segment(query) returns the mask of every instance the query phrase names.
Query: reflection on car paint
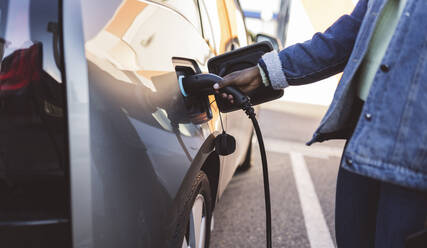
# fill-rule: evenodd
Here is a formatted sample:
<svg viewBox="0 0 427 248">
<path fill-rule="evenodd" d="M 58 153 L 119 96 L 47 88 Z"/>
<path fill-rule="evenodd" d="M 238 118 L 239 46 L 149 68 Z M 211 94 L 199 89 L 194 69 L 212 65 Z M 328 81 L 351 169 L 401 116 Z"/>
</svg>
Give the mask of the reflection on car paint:
<svg viewBox="0 0 427 248">
<path fill-rule="evenodd" d="M 176 213 L 177 206 L 173 203 L 183 180 L 198 150 L 190 147 L 201 147 L 205 138 L 202 129 L 206 129 L 207 125 L 194 125 L 191 120 L 199 116 L 189 116 L 178 87 L 177 76 L 171 58 L 173 56 L 189 57 L 202 62 L 200 66 L 205 67 L 210 50 L 200 37 L 195 28 L 188 25 L 185 19 L 166 8 L 134 1 L 123 1 L 108 23 L 85 43 L 89 74 L 89 88 L 91 103 L 91 139 L 94 162 L 97 171 L 96 182 L 93 191 L 105 193 L 94 205 L 96 216 L 101 213 L 109 217 L 108 222 L 103 216 L 95 217 L 94 226 L 97 233 L 95 243 L 97 247 L 108 247 L 123 246 L 164 247 L 165 239 L 153 235 L 166 235 L 174 230 L 171 220 Z M 116 230 L 120 230 L 120 238 L 113 239 Z M 146 233 L 141 240 L 136 233 Z M 166 23 L 175 23 L 173 29 Z M 174 37 L 174 43 L 170 42 L 170 37 Z M 198 48 L 195 44 L 202 44 Z"/>
</svg>

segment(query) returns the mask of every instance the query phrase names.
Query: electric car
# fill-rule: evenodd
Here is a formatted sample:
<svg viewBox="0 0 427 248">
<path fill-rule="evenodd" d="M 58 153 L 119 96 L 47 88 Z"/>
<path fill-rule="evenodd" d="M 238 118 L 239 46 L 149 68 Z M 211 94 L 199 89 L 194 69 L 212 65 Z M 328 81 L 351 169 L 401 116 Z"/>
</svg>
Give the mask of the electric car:
<svg viewBox="0 0 427 248">
<path fill-rule="evenodd" d="M 248 164 L 251 147 L 252 127 L 248 118 L 240 111 L 220 115 L 214 97 L 186 99 L 179 85 L 179 77 L 208 72 L 208 60 L 214 56 L 249 44 L 239 3 L 233 0 L 160 0 L 156 1 L 134 0 L 0 0 L 0 54 L 2 58 L 0 76 L 0 247 L 208 247 L 215 206 L 238 166 Z M 214 140 L 224 129 L 238 140 L 235 152 L 228 156 L 218 156 L 214 148 Z"/>
</svg>

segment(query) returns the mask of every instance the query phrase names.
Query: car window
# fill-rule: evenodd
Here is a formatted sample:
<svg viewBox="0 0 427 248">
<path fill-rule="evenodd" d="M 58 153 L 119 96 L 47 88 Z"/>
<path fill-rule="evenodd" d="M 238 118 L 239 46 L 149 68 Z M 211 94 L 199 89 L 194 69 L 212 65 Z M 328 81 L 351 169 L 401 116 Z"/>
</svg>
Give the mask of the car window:
<svg viewBox="0 0 427 248">
<path fill-rule="evenodd" d="M 228 34 L 227 27 L 224 23 L 225 19 L 221 20 L 220 19 L 221 14 L 219 13 L 219 9 L 216 1 L 208 0 L 199 0 L 204 31 L 205 31 L 205 38 L 209 40 L 210 45 L 214 44 L 216 53 L 219 54 L 225 51 L 222 47 L 222 39 L 226 39 Z"/>
<path fill-rule="evenodd" d="M 237 28 L 237 34 L 239 42 L 240 47 L 246 46 L 248 45 L 248 41 L 247 37 L 246 28 L 244 21 L 244 17 L 238 1 L 237 0 L 233 1 L 235 2 L 236 7 L 235 11 Z"/>
<path fill-rule="evenodd" d="M 199 12 L 198 5 L 198 1 L 196 0 L 153 0 L 155 1 L 168 6 L 182 14 L 187 19 L 195 26 L 197 30 L 201 33 L 201 25 Z"/>
<path fill-rule="evenodd" d="M 4 59 L 19 49 L 28 49 L 38 43 L 40 43 L 43 47 L 43 54 L 39 54 L 42 58 L 42 68 L 59 83 L 62 81 L 59 66 L 59 45 L 58 41 L 59 36 L 57 15 L 56 11 L 53 15 L 50 11 L 46 11 L 46 15 L 35 16 L 43 4 L 36 4 L 43 1 L 35 1 L 25 0 L 23 1 L 2 1 L 4 9 L 2 9 L 2 29 L 2 36 L 3 40 L 2 49 L 3 53 L 2 60 Z"/>
<path fill-rule="evenodd" d="M 215 39 L 213 22 L 210 17 L 206 6 L 204 1 L 200 0 L 199 2 L 200 6 L 200 10 L 202 23 L 203 33 L 205 39 L 208 43 L 212 50 L 217 51 L 217 45 Z"/>
<path fill-rule="evenodd" d="M 64 84 L 62 80 L 59 21 L 59 1 L 29 0 L 1 0 L 0 5 L 1 22 L 0 27 L 0 154 L 0 222 L 1 230 L 0 247 L 9 247 L 8 238 L 19 240 L 23 234 L 16 228 L 7 229 L 9 225 L 33 226 L 33 235 L 40 236 L 36 240 L 41 247 L 67 247 L 67 244 L 54 242 L 49 237 L 58 236 L 54 239 L 66 241 L 68 233 L 67 228 L 55 225 L 51 228 L 45 229 L 45 233 L 36 229 L 40 223 L 68 223 L 69 201 L 67 186 L 67 161 L 65 95 Z M 3 230 L 9 235 L 5 236 Z"/>
</svg>

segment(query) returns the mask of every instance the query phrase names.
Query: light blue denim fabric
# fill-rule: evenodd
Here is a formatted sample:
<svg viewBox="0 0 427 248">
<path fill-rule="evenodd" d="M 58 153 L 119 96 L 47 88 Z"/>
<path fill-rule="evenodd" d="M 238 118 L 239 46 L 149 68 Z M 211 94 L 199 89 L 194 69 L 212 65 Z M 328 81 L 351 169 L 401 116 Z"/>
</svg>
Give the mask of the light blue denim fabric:
<svg viewBox="0 0 427 248">
<path fill-rule="evenodd" d="M 353 135 L 344 152 L 341 166 L 352 172 L 399 185 L 427 191 L 427 0 L 408 0 L 393 37 L 376 75 Z M 343 71 L 343 75 L 335 93 L 333 101 L 309 144 L 335 138 L 345 138 L 353 99 L 357 97 L 356 86 L 352 80 L 367 49 L 379 15 L 387 0 L 360 0 L 351 15 L 344 15 L 325 32 L 315 34 L 312 40 L 286 48 L 278 54 L 281 64 L 273 63 L 274 53 L 264 55 L 259 63 L 268 76 L 273 88 L 311 83 Z M 286 82 L 281 81 L 269 71 L 277 71 L 278 66 L 286 77 Z"/>
</svg>

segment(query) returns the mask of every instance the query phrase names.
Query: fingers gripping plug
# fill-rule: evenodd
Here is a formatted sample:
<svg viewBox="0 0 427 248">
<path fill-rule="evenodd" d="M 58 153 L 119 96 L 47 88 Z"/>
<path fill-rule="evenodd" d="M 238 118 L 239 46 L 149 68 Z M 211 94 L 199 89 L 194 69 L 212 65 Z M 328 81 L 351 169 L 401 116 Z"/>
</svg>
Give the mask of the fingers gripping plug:
<svg viewBox="0 0 427 248">
<path fill-rule="evenodd" d="M 233 111 L 241 109 L 243 105 L 249 102 L 249 98 L 239 90 L 230 86 L 224 87 L 219 90 L 219 94 L 214 90 L 213 85 L 218 83 L 223 80 L 221 77 L 214 74 L 209 73 L 207 74 L 198 74 L 185 77 L 179 76 L 179 84 L 182 94 L 186 97 L 192 96 L 215 95 L 216 100 L 219 110 L 224 113 Z M 233 96 L 233 104 L 229 100 L 221 97 L 221 93 L 226 93 Z"/>
</svg>

